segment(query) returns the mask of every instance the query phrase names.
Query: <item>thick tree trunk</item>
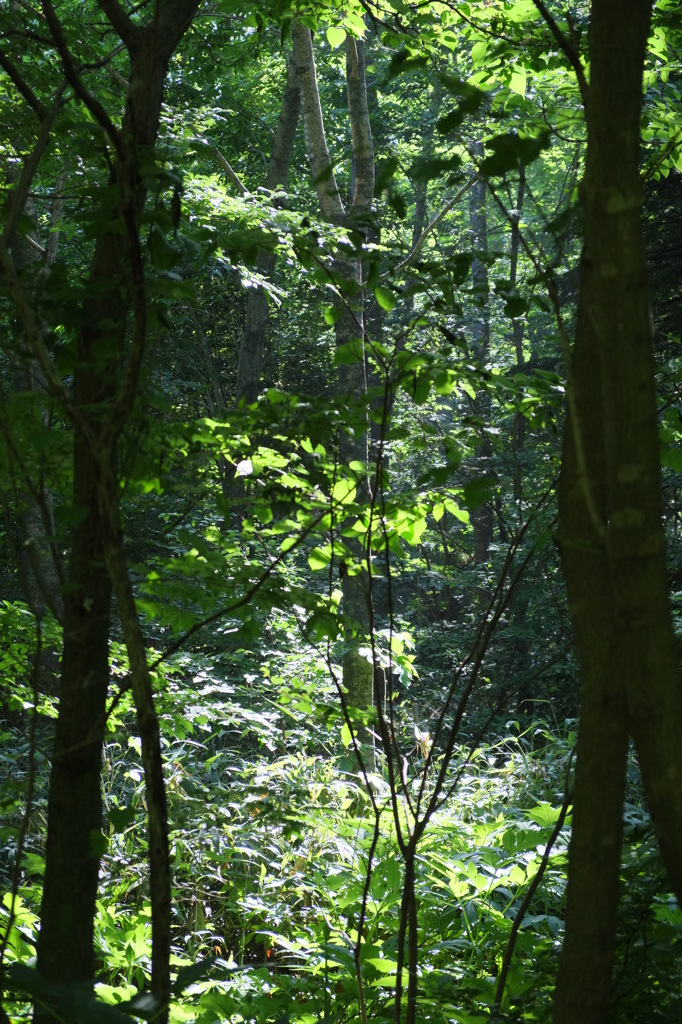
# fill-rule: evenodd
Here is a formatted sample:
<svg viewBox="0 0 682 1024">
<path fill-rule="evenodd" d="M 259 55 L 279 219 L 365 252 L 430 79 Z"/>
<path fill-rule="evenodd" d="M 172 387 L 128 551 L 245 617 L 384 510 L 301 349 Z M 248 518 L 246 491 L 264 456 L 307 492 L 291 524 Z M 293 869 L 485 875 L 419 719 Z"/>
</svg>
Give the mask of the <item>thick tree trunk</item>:
<svg viewBox="0 0 682 1024">
<path fill-rule="evenodd" d="M 194 13 L 197 0 L 179 0 L 165 5 L 149 27 L 133 23 L 114 0 L 101 0 L 102 7 L 127 47 L 131 58 L 130 84 L 123 127 L 119 133 L 81 84 L 50 0 L 43 0 L 43 10 L 71 85 L 97 116 L 117 149 L 111 183 L 118 189 L 121 215 L 129 235 L 105 234 L 97 238 L 90 277 L 91 289 L 82 311 L 72 401 L 80 417 L 74 439 L 74 511 L 83 518 L 74 530 L 66 594 L 61 696 L 50 783 L 45 877 L 38 948 L 38 970 L 49 981 L 86 981 L 94 978 L 93 933 L 100 850 L 96 839 L 101 827 L 100 769 L 108 679 L 108 649 L 110 602 L 111 538 L 112 525 L 101 496 L 115 476 L 115 444 L 132 406 L 144 344 L 144 302 L 135 305 L 143 291 L 136 220 L 146 195 L 134 160 L 139 150 L 152 148 L 156 140 L 167 64 Z M 152 879 L 152 919 L 162 924 L 170 903 L 167 842 L 164 847 L 152 820 L 166 809 L 163 802 L 150 810 L 149 852 L 152 876 L 162 877 L 161 891 Z M 169 936 L 167 928 L 155 929 L 152 986 L 162 1005 L 157 1019 L 163 1022 L 169 991 Z M 129 317 L 134 306 L 133 344 L 124 380 L 119 376 Z M 52 1020 L 49 1008 L 36 1010 L 35 1021 Z M 143 746 L 150 744 L 150 729 L 140 721 Z M 154 760 L 154 752 L 143 752 L 146 766 Z M 133 685 L 140 691 L 139 672 L 133 671 Z M 156 781 L 148 779 L 148 801 Z M 135 649 L 128 651 L 134 666 Z"/>
<path fill-rule="evenodd" d="M 570 380 L 569 405 L 560 488 L 560 543 L 583 678 L 583 698 L 577 763 L 564 947 L 558 976 L 554 1016 L 555 1024 L 605 1024 L 608 1014 L 618 893 L 622 804 L 628 733 L 634 736 L 652 816 L 672 886 L 682 900 L 682 712 L 678 692 L 677 653 L 669 610 L 660 494 L 659 453 L 651 331 L 641 224 L 642 189 L 639 175 L 640 117 L 643 65 L 651 5 L 640 0 L 593 0 L 590 30 L 590 89 L 587 113 L 588 143 L 583 199 L 585 232 L 576 341 Z"/>
</svg>

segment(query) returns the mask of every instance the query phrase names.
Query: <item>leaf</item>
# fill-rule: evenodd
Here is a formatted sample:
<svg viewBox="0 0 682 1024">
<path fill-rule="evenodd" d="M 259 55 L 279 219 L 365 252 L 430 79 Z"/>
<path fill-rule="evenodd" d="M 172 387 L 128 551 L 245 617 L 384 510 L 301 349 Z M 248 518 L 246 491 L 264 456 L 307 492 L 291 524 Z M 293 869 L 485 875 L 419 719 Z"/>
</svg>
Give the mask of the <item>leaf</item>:
<svg viewBox="0 0 682 1024">
<path fill-rule="evenodd" d="M 469 524 L 470 520 L 469 512 L 460 508 L 454 500 L 450 499 L 446 499 L 444 502 L 445 509 L 456 518 L 460 521 L 466 524 Z"/>
<path fill-rule="evenodd" d="M 178 995 L 191 985 L 208 976 L 217 959 L 216 957 L 208 957 L 205 959 L 181 968 L 178 972 L 175 982 L 173 983 L 172 990 L 174 994 Z"/>
<path fill-rule="evenodd" d="M 338 346 L 335 352 L 335 363 L 338 365 L 349 365 L 364 360 L 364 346 L 361 338 L 353 339 L 349 342 Z"/>
<path fill-rule="evenodd" d="M 526 74 L 524 70 L 517 68 L 515 68 L 512 72 L 509 84 L 510 90 L 518 95 L 525 96 L 526 90 Z"/>
<path fill-rule="evenodd" d="M 109 848 L 109 838 L 102 832 L 98 829 L 94 829 L 90 831 L 90 854 L 94 857 L 100 858 L 106 854 Z"/>
<path fill-rule="evenodd" d="M 462 165 L 462 160 L 460 156 L 456 154 L 447 158 L 440 157 L 420 158 L 415 160 L 409 169 L 409 176 L 418 181 L 428 181 L 441 175 L 448 171 L 453 171 L 458 169 Z"/>
<path fill-rule="evenodd" d="M 355 500 L 356 494 L 356 486 L 352 481 L 346 480 L 340 480 L 335 483 L 332 489 L 331 497 L 333 504 L 350 504 Z"/>
<path fill-rule="evenodd" d="M 476 67 L 484 62 L 488 48 L 488 44 L 486 40 L 481 40 L 473 45 L 471 56 L 472 58 L 472 66 Z"/>
<path fill-rule="evenodd" d="M 503 175 L 510 171 L 532 163 L 550 143 L 549 132 L 544 132 L 536 137 L 523 137 L 512 131 L 497 136 L 486 140 L 485 145 L 487 150 L 492 150 L 492 154 L 484 159 L 481 164 L 481 172 L 486 175 L 493 176 Z"/>
<path fill-rule="evenodd" d="M 344 723 L 341 730 L 341 740 L 343 747 L 348 748 L 351 744 L 352 740 L 352 736 L 351 731 L 347 723 Z"/>
<path fill-rule="evenodd" d="M 308 563 L 312 571 L 317 571 L 328 567 L 331 561 L 331 553 L 328 547 L 324 549 L 318 547 L 314 547 L 308 556 Z"/>
<path fill-rule="evenodd" d="M 397 300 L 392 291 L 386 288 L 378 286 L 374 290 L 374 294 L 378 304 L 385 311 L 390 312 L 396 304 Z"/>
<path fill-rule="evenodd" d="M 323 314 L 325 322 L 330 326 L 334 326 L 338 322 L 342 315 L 342 311 L 340 307 L 333 305 L 325 307 Z"/>
<path fill-rule="evenodd" d="M 329 26 L 326 31 L 326 37 L 332 49 L 336 49 L 344 43 L 346 36 L 346 30 L 338 26 Z"/>
<path fill-rule="evenodd" d="M 507 301 L 504 307 L 504 315 L 510 318 L 515 318 L 525 315 L 528 311 L 529 305 L 528 301 L 521 296 L 514 296 Z"/>
<path fill-rule="evenodd" d="M 419 56 L 415 58 L 407 49 L 403 49 L 394 54 L 391 60 L 387 74 L 389 80 L 397 75 L 411 72 L 427 66 L 427 58 Z"/>
<path fill-rule="evenodd" d="M 491 500 L 493 483 L 492 479 L 487 477 L 481 477 L 472 481 L 463 488 L 462 496 L 469 509 L 473 510 L 487 503 Z"/>
<path fill-rule="evenodd" d="M 109 821 L 115 833 L 121 833 L 134 821 L 136 814 L 135 808 L 130 807 L 111 807 L 108 813 Z"/>
</svg>

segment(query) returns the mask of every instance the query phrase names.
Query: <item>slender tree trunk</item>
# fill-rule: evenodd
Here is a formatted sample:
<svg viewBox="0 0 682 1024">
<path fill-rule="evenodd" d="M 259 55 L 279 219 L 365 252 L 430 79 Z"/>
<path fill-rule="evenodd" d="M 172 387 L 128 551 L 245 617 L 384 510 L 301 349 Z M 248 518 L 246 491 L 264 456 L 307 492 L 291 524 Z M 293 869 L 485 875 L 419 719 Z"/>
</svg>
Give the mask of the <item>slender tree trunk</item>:
<svg viewBox="0 0 682 1024">
<path fill-rule="evenodd" d="M 310 30 L 294 21 L 292 32 L 295 59 L 300 86 L 303 122 L 310 167 L 316 185 L 322 216 L 332 224 L 349 223 L 363 232 L 371 212 L 374 181 L 374 158 L 368 112 L 363 43 L 348 34 L 346 42 L 347 91 L 355 170 L 352 202 L 348 214 L 343 205 L 333 172 L 326 141 Z M 332 273 L 342 285 L 335 331 L 337 347 L 357 339 L 361 350 L 356 361 L 339 366 L 339 393 L 346 403 L 350 421 L 357 421 L 357 406 L 366 402 L 367 389 L 362 288 L 362 267 L 360 258 L 336 257 Z M 343 681 L 351 706 L 362 708 L 372 707 L 373 665 L 359 650 L 370 628 L 367 572 L 354 570 L 343 575 L 343 610 L 348 622 L 348 648 L 343 661 Z M 354 462 L 368 464 L 368 423 L 340 431 L 339 460 L 345 467 Z M 359 496 L 369 498 L 366 469 L 357 479 Z M 365 553 L 358 547 L 354 554 L 360 559 Z"/>
<path fill-rule="evenodd" d="M 622 807 L 628 731 L 634 736 L 651 813 L 673 890 L 682 901 L 682 713 L 678 691 L 677 651 L 669 612 L 660 488 L 659 452 L 652 343 L 641 222 L 642 188 L 639 173 L 640 121 L 643 64 L 652 4 L 638 0 L 593 0 L 590 30 L 590 88 L 587 112 L 588 145 L 583 197 L 585 233 L 575 349 L 570 377 L 569 411 L 560 484 L 560 543 L 583 680 L 583 696 L 575 786 L 575 804 L 569 863 L 565 941 L 558 975 L 554 1014 L 555 1024 L 604 1024 L 608 1017 L 618 893 Z"/>
<path fill-rule="evenodd" d="M 11 409 L 5 411 L 4 403 L 2 429 L 6 436 L 7 449 L 14 480 L 13 494 L 4 498 L 8 514 L 18 527 L 18 541 L 15 554 L 27 603 L 36 617 L 42 618 L 48 608 L 59 622 L 63 619 L 63 601 L 62 596 L 63 568 L 55 540 L 52 495 L 45 482 L 43 457 L 33 460 L 28 464 L 17 464 L 12 437 Z M 35 227 L 26 237 L 16 233 L 9 244 L 14 266 L 19 276 L 39 282 L 49 270 L 54 260 L 58 235 L 56 229 L 61 207 L 61 190 L 65 177 L 60 175 L 55 186 L 50 222 L 52 232 L 48 238 L 49 249 L 44 249 L 40 245 L 35 204 L 30 196 L 24 204 L 24 213 Z M 36 392 L 44 394 L 46 404 L 42 414 L 44 428 L 49 430 L 49 416 L 44 375 L 35 360 L 21 358 L 15 353 L 9 352 L 13 392 Z M 57 661 L 47 652 L 43 653 L 47 672 L 41 674 L 48 690 L 54 692 L 54 674 L 50 669 Z"/>
<path fill-rule="evenodd" d="M 248 295 L 246 319 L 240 348 L 236 389 L 236 405 L 243 399 L 248 404 L 255 402 L 260 392 L 261 372 L 267 329 L 269 322 L 269 306 L 266 292 L 261 288 L 251 288 Z M 286 81 L 280 115 L 266 180 L 266 188 L 272 192 L 279 186 L 286 188 L 293 153 L 296 131 L 300 110 L 300 96 L 295 64 L 292 56 L 287 54 Z M 263 250 L 258 254 L 258 272 L 264 276 L 271 276 L 275 268 L 276 256 L 274 252 Z"/>
<path fill-rule="evenodd" d="M 470 332 L 473 357 L 481 368 L 485 368 L 489 361 L 490 349 L 490 327 L 489 278 L 487 265 L 475 254 L 472 264 L 471 273 L 474 311 L 474 319 Z M 475 252 L 481 254 L 488 251 L 486 200 L 487 184 L 481 178 L 472 185 L 469 196 L 469 218 L 471 242 Z M 473 509 L 471 519 L 473 528 L 474 562 L 478 572 L 484 573 L 493 532 L 493 501 L 486 501 Z M 489 438 L 482 432 L 480 442 L 475 449 L 474 464 L 477 476 L 484 477 L 488 475 L 492 446 Z M 473 404 L 473 413 L 485 423 L 489 420 L 491 411 L 490 398 L 485 389 L 479 389 Z M 477 588 L 478 597 L 482 602 L 487 603 L 488 589 L 478 581 Z M 483 156 L 483 145 L 475 142 L 470 149 L 480 163 Z"/>
</svg>

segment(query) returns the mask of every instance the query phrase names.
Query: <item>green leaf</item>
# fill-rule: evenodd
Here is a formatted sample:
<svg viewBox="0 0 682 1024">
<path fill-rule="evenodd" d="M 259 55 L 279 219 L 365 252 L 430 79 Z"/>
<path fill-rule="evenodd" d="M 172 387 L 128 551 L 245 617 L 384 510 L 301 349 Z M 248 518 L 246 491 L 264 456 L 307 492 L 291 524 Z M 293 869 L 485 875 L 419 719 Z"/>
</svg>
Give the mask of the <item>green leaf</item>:
<svg viewBox="0 0 682 1024">
<path fill-rule="evenodd" d="M 332 49 L 336 49 L 344 43 L 346 36 L 346 32 L 343 28 L 336 26 L 329 26 L 326 31 L 326 37 Z"/>
<path fill-rule="evenodd" d="M 121 808 L 119 807 L 111 807 L 108 813 L 109 821 L 114 832 L 119 833 L 123 832 L 135 820 L 136 812 L 134 808 L 130 807 Z"/>
<path fill-rule="evenodd" d="M 351 744 L 352 740 L 352 736 L 351 731 L 347 723 L 344 723 L 341 730 L 341 740 L 343 747 L 348 748 Z"/>
<path fill-rule="evenodd" d="M 346 480 L 340 480 L 335 483 L 332 489 L 331 496 L 333 504 L 350 504 L 355 500 L 356 494 L 356 486 L 352 481 Z"/>
<path fill-rule="evenodd" d="M 331 305 L 324 308 L 323 314 L 325 322 L 330 326 L 334 326 L 339 320 L 343 312 L 339 306 Z"/>
<path fill-rule="evenodd" d="M 449 171 L 455 171 L 461 166 L 462 160 L 459 155 L 455 154 L 450 157 L 445 158 L 441 157 L 421 158 L 416 159 L 409 169 L 409 176 L 418 181 L 428 181 L 440 176 Z"/>
<path fill-rule="evenodd" d="M 393 292 L 386 288 L 379 286 L 374 289 L 374 294 L 377 302 L 382 309 L 389 312 L 395 307 L 397 300 Z"/>
<path fill-rule="evenodd" d="M 485 141 L 486 149 L 491 150 L 492 154 L 484 159 L 481 164 L 481 170 L 483 174 L 491 176 L 503 175 L 510 171 L 532 163 L 550 143 L 550 137 L 549 132 L 544 132 L 536 137 L 523 137 L 512 131 L 496 136 Z"/>
<path fill-rule="evenodd" d="M 510 90 L 518 95 L 525 96 L 526 90 L 526 82 L 527 80 L 525 71 L 516 67 L 512 73 L 509 83 Z"/>
<path fill-rule="evenodd" d="M 213 957 L 208 957 L 200 961 L 181 968 L 178 972 L 175 982 L 173 983 L 172 990 L 174 994 L 178 995 L 191 985 L 207 977 L 215 963 L 217 958 Z"/>
<path fill-rule="evenodd" d="M 470 521 L 469 511 L 461 509 L 453 499 L 446 499 L 443 504 L 448 512 L 460 521 L 468 525 Z"/>
<path fill-rule="evenodd" d="M 90 854 L 94 857 L 100 858 L 106 854 L 109 848 L 109 838 L 97 829 L 90 830 Z"/>
<path fill-rule="evenodd" d="M 483 63 L 487 54 L 488 44 L 486 40 L 481 40 L 473 45 L 471 56 L 472 58 L 472 66 L 475 67 Z"/>
<path fill-rule="evenodd" d="M 331 561 L 331 552 L 328 546 L 327 548 L 314 547 L 308 556 L 308 563 L 312 571 L 317 571 L 328 567 Z"/>
<path fill-rule="evenodd" d="M 353 339 L 349 342 L 338 346 L 335 353 L 335 363 L 338 365 L 349 365 L 364 360 L 364 347 L 362 339 Z"/>
</svg>

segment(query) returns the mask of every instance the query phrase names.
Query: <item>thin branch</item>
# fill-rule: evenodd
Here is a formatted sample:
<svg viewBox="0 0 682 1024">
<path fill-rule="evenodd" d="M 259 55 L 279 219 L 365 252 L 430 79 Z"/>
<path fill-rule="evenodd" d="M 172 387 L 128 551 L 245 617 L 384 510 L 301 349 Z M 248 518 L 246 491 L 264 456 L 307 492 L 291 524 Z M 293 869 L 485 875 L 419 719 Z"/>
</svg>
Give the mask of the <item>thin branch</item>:
<svg viewBox="0 0 682 1024">
<path fill-rule="evenodd" d="M 16 66 L 4 52 L 0 49 L 0 64 L 28 104 L 34 111 L 42 122 L 48 115 L 48 110 L 42 102 L 38 98 L 24 79 Z"/>
<path fill-rule="evenodd" d="M 491 1021 L 498 1021 L 505 987 L 519 930 L 533 898 L 549 864 L 550 854 L 562 829 L 573 799 L 572 787 L 570 783 L 570 771 L 575 751 L 574 747 L 570 753 L 566 776 L 566 784 L 564 798 L 557 821 L 544 850 L 539 866 L 514 918 L 502 962 L 497 982 L 493 1004 L 491 1008 Z"/>
<path fill-rule="evenodd" d="M 227 176 L 237 188 L 242 195 L 248 195 L 248 190 L 222 153 L 215 147 L 211 146 L 210 149 Z"/>
<path fill-rule="evenodd" d="M 57 16 L 51 0 L 41 0 L 42 9 L 61 59 L 66 79 L 73 88 L 75 93 L 93 115 L 100 126 L 105 130 L 121 159 L 125 156 L 125 146 L 122 134 L 114 124 L 106 110 L 101 103 L 85 86 L 75 65 L 70 51 L 66 42 L 62 26 Z"/>
<path fill-rule="evenodd" d="M 585 70 L 581 60 L 579 52 L 572 39 L 568 39 L 561 30 L 553 16 L 545 4 L 543 0 L 533 0 L 534 4 L 546 23 L 557 42 L 559 47 L 567 58 L 576 75 L 583 106 L 587 110 L 589 88 L 585 74 Z"/>
<path fill-rule="evenodd" d="M 94 446 L 94 437 L 88 423 L 81 410 L 76 406 L 55 369 L 43 338 L 43 333 L 30 303 L 22 287 L 15 267 L 5 244 L 0 244 L 0 270 L 4 275 L 10 294 L 30 348 L 44 374 L 47 388 L 58 400 L 71 421 L 89 445 Z"/>
<path fill-rule="evenodd" d="M 438 225 L 466 192 L 469 189 L 481 178 L 480 173 L 476 172 L 465 184 L 425 228 L 411 251 L 405 259 L 398 265 L 382 275 L 382 280 L 403 270 L 413 263 L 423 246 L 428 236 Z"/>
<path fill-rule="evenodd" d="M 50 220 L 48 230 L 48 236 L 44 253 L 48 267 L 55 262 L 59 238 L 59 222 L 62 214 L 63 204 L 63 190 L 67 177 L 66 172 L 60 172 L 55 183 L 50 212 Z"/>
<path fill-rule="evenodd" d="M 298 549 L 313 531 L 319 523 L 329 513 L 326 507 L 304 528 L 296 539 L 294 544 L 275 558 L 264 572 L 242 596 L 234 601 L 196 623 L 166 649 L 150 666 L 150 672 L 154 671 L 159 665 L 166 661 L 186 644 L 190 638 L 202 629 L 228 616 L 248 604 L 273 574 L 284 562 L 289 554 Z"/>
<path fill-rule="evenodd" d="M 42 120 L 35 144 L 31 152 L 24 160 L 20 176 L 7 207 L 4 227 L 0 239 L 0 246 L 9 247 L 20 218 L 23 212 L 30 189 L 39 164 L 50 142 L 53 124 L 63 105 L 63 94 L 66 88 L 66 83 L 62 83 L 57 90 L 53 103 L 46 115 Z M 25 235 L 30 245 L 44 257 L 45 253 L 36 241 Z"/>
</svg>

